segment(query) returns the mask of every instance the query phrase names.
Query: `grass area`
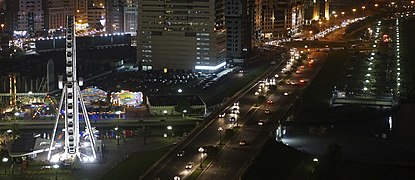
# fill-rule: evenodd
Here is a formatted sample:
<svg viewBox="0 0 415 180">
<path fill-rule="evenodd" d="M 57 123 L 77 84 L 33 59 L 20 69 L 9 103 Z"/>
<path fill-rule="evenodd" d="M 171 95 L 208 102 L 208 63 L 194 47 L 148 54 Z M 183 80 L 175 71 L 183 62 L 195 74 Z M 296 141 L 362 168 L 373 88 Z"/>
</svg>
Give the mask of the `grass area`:
<svg viewBox="0 0 415 180">
<path fill-rule="evenodd" d="M 248 171 L 245 177 L 241 179 L 286 179 L 290 177 L 293 171 L 301 161 L 304 158 L 308 158 L 308 155 L 302 152 L 295 150 L 295 149 L 280 143 L 275 142 L 271 137 L 267 142 L 264 148 L 257 159 Z M 275 178 L 269 178 L 273 176 Z"/>
<path fill-rule="evenodd" d="M 329 101 L 332 95 L 333 88 L 336 84 L 339 77 L 344 75 L 346 68 L 344 65 L 348 57 L 349 52 L 345 51 L 334 51 L 329 53 L 329 56 L 326 61 L 316 78 L 312 82 L 307 89 L 304 94 L 304 104 L 305 108 L 311 108 L 316 109 L 325 108 L 329 107 Z"/>
<path fill-rule="evenodd" d="M 156 161 L 167 152 L 170 148 L 170 146 L 166 147 L 150 151 L 147 151 L 143 153 L 135 153 L 131 155 L 127 159 L 116 166 L 103 176 L 103 180 L 126 179 L 139 179 L 140 176 L 145 173 L 146 170 L 151 167 L 154 162 Z"/>
</svg>

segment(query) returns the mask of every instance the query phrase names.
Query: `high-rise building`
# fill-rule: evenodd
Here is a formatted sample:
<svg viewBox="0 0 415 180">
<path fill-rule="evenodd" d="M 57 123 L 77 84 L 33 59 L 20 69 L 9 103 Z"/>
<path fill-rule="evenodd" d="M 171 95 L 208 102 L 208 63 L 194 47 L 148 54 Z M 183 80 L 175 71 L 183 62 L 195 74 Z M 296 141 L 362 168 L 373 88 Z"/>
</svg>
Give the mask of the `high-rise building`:
<svg viewBox="0 0 415 180">
<path fill-rule="evenodd" d="M 138 1 L 136 0 L 127 0 L 124 7 L 123 24 L 123 32 L 126 33 L 134 35 L 132 36 L 136 35 L 137 27 L 137 22 L 138 8 L 137 10 Z"/>
<path fill-rule="evenodd" d="M 45 31 L 44 20 L 44 13 L 42 0 L 18 0 L 19 2 L 19 9 L 17 14 L 18 16 L 18 25 L 17 30 L 22 31 L 26 31 L 30 33 Z"/>
<path fill-rule="evenodd" d="M 6 0 L 5 3 L 5 23 L 4 30 L 12 33 L 18 29 L 18 17 L 19 5 L 19 1 L 15 0 Z"/>
<path fill-rule="evenodd" d="M 247 6 L 248 0 L 225 0 L 225 13 L 227 41 L 226 50 L 226 55 L 228 59 L 245 59 L 247 54 L 250 49 L 251 38 L 252 34 L 250 34 L 250 28 L 251 28 L 248 17 L 249 17 Z"/>
<path fill-rule="evenodd" d="M 204 71 L 216 71 L 226 65 L 226 37 L 224 8 L 225 4 L 224 0 L 208 0 L 166 1 L 140 0 L 138 4 L 137 58 L 137 62 L 141 65 L 141 69 L 145 71 L 150 70 L 181 70 Z"/>
<path fill-rule="evenodd" d="M 76 29 L 79 30 L 86 29 L 88 26 L 88 1 L 86 0 L 75 0 L 75 11 Z"/>
<path fill-rule="evenodd" d="M 122 32 L 124 29 L 123 24 L 123 18 L 124 12 L 123 14 L 124 3 L 125 5 L 124 0 L 107 0 L 106 3 L 106 32 L 111 33 L 118 32 Z"/>
<path fill-rule="evenodd" d="M 261 14 L 260 12 L 261 19 L 260 17 L 262 31 L 264 38 L 268 39 L 272 38 L 287 37 L 288 33 L 291 28 L 291 9 L 289 0 L 263 0 L 260 2 L 261 8 L 260 7 Z"/>
<path fill-rule="evenodd" d="M 104 28 L 103 23 L 105 20 L 106 15 L 105 12 L 106 12 L 105 8 L 97 7 L 88 7 L 88 24 L 90 29 L 102 30 Z"/>
<path fill-rule="evenodd" d="M 292 7 L 291 14 L 291 29 L 292 33 L 294 33 L 298 32 L 298 30 L 304 23 L 304 4 L 301 2 L 296 2 L 294 3 L 293 3 L 291 7 Z"/>
<path fill-rule="evenodd" d="M 313 19 L 314 21 L 318 21 L 320 18 L 320 11 L 321 7 L 320 4 L 320 0 L 313 0 L 313 10 L 314 8 L 313 13 Z"/>
<path fill-rule="evenodd" d="M 330 5 L 331 1 L 329 0 L 324 0 L 324 16 L 325 20 L 329 20 L 330 18 Z"/>
<path fill-rule="evenodd" d="M 106 17 L 105 0 L 88 0 L 87 3 L 87 11 L 88 23 L 88 27 L 91 29 L 100 30 L 104 29 L 105 25 Z"/>
<path fill-rule="evenodd" d="M 66 17 L 69 16 L 73 16 L 74 14 L 75 7 L 74 6 L 74 0 L 46 0 L 48 1 L 46 10 L 45 11 L 45 17 L 46 21 L 45 25 L 47 30 L 49 31 L 64 28 L 66 23 Z"/>
</svg>

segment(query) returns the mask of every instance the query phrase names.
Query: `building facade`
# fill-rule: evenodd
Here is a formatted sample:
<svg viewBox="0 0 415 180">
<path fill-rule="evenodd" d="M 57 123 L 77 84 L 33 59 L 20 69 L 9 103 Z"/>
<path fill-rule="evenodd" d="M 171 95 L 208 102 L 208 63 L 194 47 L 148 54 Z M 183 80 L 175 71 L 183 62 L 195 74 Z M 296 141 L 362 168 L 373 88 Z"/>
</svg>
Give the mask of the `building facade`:
<svg viewBox="0 0 415 180">
<path fill-rule="evenodd" d="M 18 25 L 17 26 L 17 30 L 20 31 L 26 31 L 31 34 L 38 32 L 45 31 L 44 20 L 44 13 L 42 0 L 18 0 L 19 4 L 19 9 L 17 15 L 18 15 L 17 20 Z"/>
<path fill-rule="evenodd" d="M 54 31 L 53 30 L 65 28 L 66 20 L 66 16 L 73 16 L 75 7 L 74 6 L 74 0 L 48 0 L 47 7 L 45 12 L 46 16 L 45 15 L 46 23 L 45 21 L 46 27 L 44 27 L 50 31 Z"/>
<path fill-rule="evenodd" d="M 248 8 L 247 10 L 248 1 L 244 0 L 243 1 L 237 0 L 225 0 L 225 11 L 226 37 L 227 35 L 226 42 L 226 57 L 231 60 L 232 59 L 245 59 L 248 52 L 251 48 L 250 43 L 251 45 L 251 36 L 250 31 L 251 33 L 250 27 L 251 28 L 249 19 Z"/>
<path fill-rule="evenodd" d="M 111 33 L 122 32 L 124 28 L 123 25 L 123 15 L 124 1 L 120 0 L 107 0 L 106 3 L 106 22 L 105 29 L 106 27 L 106 32 Z"/>
<path fill-rule="evenodd" d="M 136 35 L 137 27 L 137 22 L 138 8 L 137 10 L 138 1 L 136 0 L 127 0 L 124 7 L 123 24 L 123 32 L 126 33 L 131 34 L 134 36 Z"/>
<path fill-rule="evenodd" d="M 291 28 L 291 15 L 290 0 L 262 0 L 259 5 L 261 6 L 260 11 L 260 17 L 262 32 L 265 39 L 270 39 L 277 38 L 286 37 Z"/>
<path fill-rule="evenodd" d="M 199 0 L 177 1 L 164 1 L 142 0 L 138 2 L 137 60 L 143 71 L 164 69 L 169 70 L 214 71 L 218 70 L 226 65 L 226 37 L 224 8 L 225 4 L 224 0 Z"/>
<path fill-rule="evenodd" d="M 304 4 L 300 2 L 295 2 L 297 3 L 293 3 L 291 7 L 292 7 L 291 12 L 291 32 L 295 33 L 298 32 L 302 25 L 304 25 L 304 15 L 305 13 L 304 8 Z"/>
</svg>

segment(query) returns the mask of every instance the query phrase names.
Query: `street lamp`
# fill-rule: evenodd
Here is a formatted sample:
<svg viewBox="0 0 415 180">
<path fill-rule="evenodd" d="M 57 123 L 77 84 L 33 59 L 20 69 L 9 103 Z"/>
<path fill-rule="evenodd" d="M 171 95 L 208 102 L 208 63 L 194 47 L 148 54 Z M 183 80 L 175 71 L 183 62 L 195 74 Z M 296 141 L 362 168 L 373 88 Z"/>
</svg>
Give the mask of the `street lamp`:
<svg viewBox="0 0 415 180">
<path fill-rule="evenodd" d="M 171 135 L 170 131 L 172 130 L 172 126 L 168 125 L 170 126 L 167 126 L 167 130 L 168 130 L 167 134 L 170 140 L 171 137 Z M 169 136 L 169 134 L 170 134 L 170 135 Z"/>
<path fill-rule="evenodd" d="M 165 120 L 167 120 L 167 115 L 168 111 L 167 110 L 163 110 L 163 113 L 165 117 Z"/>
<path fill-rule="evenodd" d="M 59 165 L 58 164 L 54 164 L 53 167 L 55 170 L 55 180 L 57 180 L 57 170 L 59 167 Z"/>
<path fill-rule="evenodd" d="M 118 126 L 113 129 L 116 131 L 116 135 L 117 145 L 120 145 L 119 140 L 120 136 L 119 138 L 119 130 Z"/>
<path fill-rule="evenodd" d="M 204 168 L 202 167 L 203 159 L 203 155 L 204 149 L 205 148 L 201 147 L 197 150 L 200 152 L 200 169 Z"/>
<path fill-rule="evenodd" d="M 353 18 L 355 18 L 355 12 L 357 11 L 354 7 L 352 10 L 353 14 Z"/>
<path fill-rule="evenodd" d="M 257 96 L 257 100 L 255 106 L 258 106 L 259 96 L 260 93 L 257 91 L 255 92 L 255 96 Z"/>
<path fill-rule="evenodd" d="M 363 15 L 364 17 L 365 15 L 365 8 L 367 7 L 363 6 L 362 7 L 363 13 L 362 11 Z"/>
<path fill-rule="evenodd" d="M 4 171 L 6 175 L 7 173 L 7 169 L 6 166 L 7 168 L 6 163 L 7 163 L 9 159 L 6 157 L 5 156 L 2 160 L 5 164 L 5 168 Z"/>
<path fill-rule="evenodd" d="M 183 110 L 183 117 L 185 117 L 185 115 L 187 112 L 187 110 Z"/>
<path fill-rule="evenodd" d="M 3 30 L 5 25 L 3 24 L 0 25 L 1 27 L 1 32 L 3 33 L 5 31 Z"/>
<path fill-rule="evenodd" d="M 309 31 L 310 39 L 311 39 L 313 31 Z"/>
<path fill-rule="evenodd" d="M 222 143 L 222 133 L 223 129 L 220 125 L 218 129 L 220 138 L 219 144 L 221 147 Z"/>
</svg>

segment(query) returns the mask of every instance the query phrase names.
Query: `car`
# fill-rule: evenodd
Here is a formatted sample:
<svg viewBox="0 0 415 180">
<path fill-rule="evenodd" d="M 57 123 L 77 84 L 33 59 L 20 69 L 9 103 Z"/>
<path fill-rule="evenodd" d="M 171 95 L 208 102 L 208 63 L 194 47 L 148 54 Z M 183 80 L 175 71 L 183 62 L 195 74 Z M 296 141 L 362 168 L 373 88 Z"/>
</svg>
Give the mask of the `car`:
<svg viewBox="0 0 415 180">
<path fill-rule="evenodd" d="M 221 114 L 219 114 L 219 118 L 224 118 L 226 114 L 225 112 Z"/>
<path fill-rule="evenodd" d="M 235 122 L 236 120 L 236 118 L 234 117 L 232 117 L 228 120 L 231 122 Z"/>
<path fill-rule="evenodd" d="M 299 79 L 301 80 L 298 82 L 303 83 L 306 81 L 304 79 Z"/>
<path fill-rule="evenodd" d="M 269 114 L 270 112 L 270 110 L 269 109 L 265 109 L 264 112 L 265 114 Z"/>
<path fill-rule="evenodd" d="M 245 146 L 247 143 L 247 141 L 242 139 L 242 140 L 239 141 L 239 145 L 241 146 Z"/>
<path fill-rule="evenodd" d="M 264 125 L 264 121 L 263 120 L 259 120 L 258 123 L 259 126 L 263 126 Z"/>
<path fill-rule="evenodd" d="M 193 162 L 188 162 L 185 167 L 185 169 L 192 169 L 194 164 Z"/>
<path fill-rule="evenodd" d="M 297 74 L 301 74 L 301 71 L 300 70 L 296 70 L 295 74 L 296 73 Z"/>
<path fill-rule="evenodd" d="M 178 157 L 182 157 L 184 155 L 185 151 L 183 150 L 179 151 L 176 155 Z"/>
<path fill-rule="evenodd" d="M 288 96 L 289 94 L 290 93 L 286 92 L 285 91 L 284 96 Z"/>
<path fill-rule="evenodd" d="M 267 102 L 269 104 L 273 104 L 273 100 L 272 99 L 268 99 Z"/>
<path fill-rule="evenodd" d="M 233 106 L 239 106 L 239 101 L 235 101 L 237 102 L 234 102 Z"/>
<path fill-rule="evenodd" d="M 233 108 L 231 111 L 232 114 L 238 114 L 239 112 L 238 108 Z"/>
</svg>

